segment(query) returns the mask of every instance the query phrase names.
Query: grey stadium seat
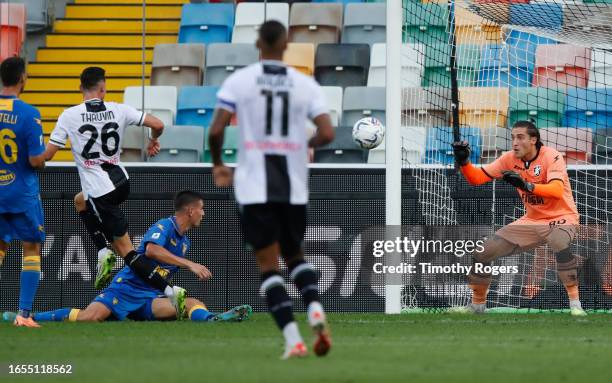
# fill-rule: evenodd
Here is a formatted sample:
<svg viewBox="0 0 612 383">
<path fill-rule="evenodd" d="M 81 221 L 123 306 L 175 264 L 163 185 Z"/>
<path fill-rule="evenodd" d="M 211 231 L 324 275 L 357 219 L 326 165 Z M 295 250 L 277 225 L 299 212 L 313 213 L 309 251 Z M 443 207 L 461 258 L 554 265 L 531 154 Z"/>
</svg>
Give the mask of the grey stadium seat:
<svg viewBox="0 0 612 383">
<path fill-rule="evenodd" d="M 371 46 L 375 43 L 386 43 L 386 4 L 382 3 L 350 3 L 346 5 L 344 17 L 344 23 L 341 41 L 344 43 L 366 43 Z"/>
<path fill-rule="evenodd" d="M 203 79 L 205 64 L 205 44 L 200 44 L 184 43 L 182 44 L 159 44 L 155 46 L 151 75 L 151 85 L 169 85 L 179 87 L 187 85 L 200 86 Z"/>
<path fill-rule="evenodd" d="M 374 117 L 378 119 L 385 125 L 386 121 L 385 114 L 386 102 L 386 91 L 384 87 L 346 87 L 343 98 L 343 109 L 341 123 L 342 126 L 348 126 L 352 127 L 359 119 L 366 117 Z"/>
<path fill-rule="evenodd" d="M 305 42 L 312 43 L 316 45 L 322 43 L 338 43 L 340 40 L 340 35 L 342 27 L 343 11 L 343 4 L 339 3 L 297 3 L 292 5 L 290 12 L 289 23 L 289 40 L 292 42 Z"/>
<path fill-rule="evenodd" d="M 322 86 L 340 86 L 344 87 L 353 86 L 366 86 L 369 68 L 370 52 L 369 44 L 319 44 L 315 57 L 315 78 Z"/>
<path fill-rule="evenodd" d="M 448 126 L 450 122 L 451 100 L 451 95 L 450 88 L 434 87 L 423 88 L 419 87 L 405 88 L 402 91 L 402 112 L 405 126 L 418 126 L 429 127 Z"/>
<path fill-rule="evenodd" d="M 220 86 L 226 78 L 236 70 L 246 66 L 259 60 L 259 53 L 254 44 L 246 44 L 216 43 L 208 46 L 207 51 L 207 59 L 206 68 L 205 85 L 212 86 Z"/>
<path fill-rule="evenodd" d="M 122 146 L 120 158 L 122 162 L 138 162 L 143 161 L 142 155 L 144 146 L 145 136 L 144 130 L 149 128 L 130 126 L 124 130 L 124 135 L 122 141 Z"/>
<path fill-rule="evenodd" d="M 320 148 L 315 149 L 314 156 L 315 163 L 367 163 L 368 151 L 360 148 L 353 140 L 352 135 L 352 126 L 341 126 L 335 130 L 335 139 L 329 144 Z"/>
<path fill-rule="evenodd" d="M 150 162 L 172 162 L 195 163 L 200 162 L 200 160 L 204 146 L 204 137 L 206 130 L 199 126 L 170 126 L 165 129 L 163 134 L 160 138 L 160 143 L 161 149 L 158 155 L 149 159 Z"/>
</svg>

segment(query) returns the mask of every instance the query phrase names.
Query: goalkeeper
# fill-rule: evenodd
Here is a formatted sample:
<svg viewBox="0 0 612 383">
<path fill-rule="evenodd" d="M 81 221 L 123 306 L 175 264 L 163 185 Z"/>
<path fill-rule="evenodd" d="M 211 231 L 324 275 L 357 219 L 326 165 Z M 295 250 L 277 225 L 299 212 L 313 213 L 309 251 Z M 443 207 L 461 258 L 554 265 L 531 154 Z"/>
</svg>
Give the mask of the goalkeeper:
<svg viewBox="0 0 612 383">
<path fill-rule="evenodd" d="M 544 243 L 548 244 L 555 255 L 558 275 L 568 294 L 571 314 L 576 317 L 586 315 L 580 304 L 577 274 L 577 261 L 569 246 L 574 239 L 579 221 L 579 215 L 573 198 L 564 158 L 557 150 L 543 145 L 537 127 L 530 121 L 517 121 L 511 129 L 512 150 L 505 153 L 492 163 L 479 168 L 469 163 L 470 149 L 466 141 L 452 143 L 454 154 L 461 171 L 471 185 L 480 185 L 495 179 L 502 179 L 516 188 L 525 206 L 526 214 L 514 222 L 501 228 L 489 239 L 485 242 L 483 252 L 474 253 L 474 262 L 489 266 L 495 259 L 519 252 L 526 251 Z M 491 275 L 472 271 L 468 277 L 469 285 L 473 292 L 471 304 L 465 307 L 452 308 L 450 312 L 471 313 L 484 313 L 486 299 L 491 280 Z"/>
<path fill-rule="evenodd" d="M 42 322 L 47 321 L 103 321 L 107 319 L 123 320 L 127 318 L 137 320 L 164 320 L 183 319 L 181 313 L 187 312 L 191 321 L 239 321 L 248 318 L 253 310 L 247 305 L 238 306 L 222 314 L 212 314 L 201 301 L 188 297 L 185 303 L 186 307 L 176 308 L 169 299 L 138 276 L 126 265 L 115 277 L 109 287 L 96 297 L 92 303 L 84 310 L 66 308 L 34 314 L 34 320 Z M 147 231 L 137 250 L 137 257 L 146 256 L 157 263 L 156 272 L 168 279 L 182 267 L 188 269 L 201 280 L 207 280 L 212 276 L 209 270 L 204 266 L 186 259 L 185 255 L 191 243 L 185 234 L 190 229 L 199 226 L 204 215 L 203 197 L 198 193 L 190 191 L 178 192 L 175 198 L 175 215 L 158 221 Z M 7 311 L 3 316 L 3 320 L 10 320 L 16 315 Z"/>
</svg>

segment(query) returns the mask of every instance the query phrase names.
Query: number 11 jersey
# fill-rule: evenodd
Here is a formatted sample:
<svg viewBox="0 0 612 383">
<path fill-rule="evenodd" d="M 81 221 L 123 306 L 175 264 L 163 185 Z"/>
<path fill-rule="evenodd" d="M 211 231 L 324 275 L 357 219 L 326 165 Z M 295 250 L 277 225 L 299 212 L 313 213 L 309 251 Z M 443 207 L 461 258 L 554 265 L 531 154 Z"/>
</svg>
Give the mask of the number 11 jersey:
<svg viewBox="0 0 612 383">
<path fill-rule="evenodd" d="M 72 151 L 78 170 L 85 198 L 91 197 L 96 198 L 112 192 L 118 186 L 127 181 L 128 177 L 127 173 L 120 163 L 120 151 L 125 128 L 130 125 L 142 126 L 146 114 L 128 105 L 108 102 L 97 99 L 90 99 L 79 105 L 66 109 L 60 116 L 50 138 L 50 143 L 63 148 L 66 144 L 67 139 L 70 138 Z"/>
</svg>

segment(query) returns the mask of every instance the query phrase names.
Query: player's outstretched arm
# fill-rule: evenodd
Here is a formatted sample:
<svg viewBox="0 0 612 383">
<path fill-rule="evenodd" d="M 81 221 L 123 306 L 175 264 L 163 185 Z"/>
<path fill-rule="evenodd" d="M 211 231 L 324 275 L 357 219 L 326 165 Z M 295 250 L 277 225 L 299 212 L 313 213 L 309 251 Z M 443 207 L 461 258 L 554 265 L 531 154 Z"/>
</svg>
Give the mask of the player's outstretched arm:
<svg viewBox="0 0 612 383">
<path fill-rule="evenodd" d="M 51 143 L 48 143 L 45 150 L 41 156 L 43 156 L 44 160 L 44 161 L 48 161 L 52 160 L 54 156 L 60 148 L 60 147 Z"/>
<path fill-rule="evenodd" d="M 42 169 L 45 167 L 45 163 L 47 159 L 45 155 L 46 151 L 41 154 L 36 156 L 29 156 L 28 159 L 31 166 L 35 169 Z"/>
<path fill-rule="evenodd" d="M 176 266 L 188 269 L 198 277 L 199 279 L 204 280 L 210 279 L 212 276 L 211 272 L 204 266 L 184 258 L 175 256 L 163 247 L 149 242 L 146 247 L 146 256 L 159 262 Z"/>
<path fill-rule="evenodd" d="M 221 154 L 223 144 L 225 127 L 229 125 L 232 117 L 232 112 L 222 108 L 217 108 L 214 115 L 213 121 L 209 129 L 209 144 L 212 160 L 214 165 L 213 170 L 213 175 L 215 183 L 218 187 L 224 187 L 232 185 L 232 173 L 231 169 L 225 166 L 222 159 Z"/>
<path fill-rule="evenodd" d="M 473 185 L 480 185 L 493 180 L 483 170 L 474 166 L 469 159 L 471 152 L 468 141 L 457 141 L 452 144 L 454 155 L 456 160 L 460 167 L 460 169 L 469 183 Z"/>
<path fill-rule="evenodd" d="M 335 132 L 329 114 L 325 113 L 314 118 L 313 121 L 317 128 L 315 135 L 310 139 L 309 144 L 310 147 L 314 148 L 328 144 L 334 140 L 335 136 Z"/>
<path fill-rule="evenodd" d="M 147 114 L 143 122 L 143 125 L 151 129 L 151 137 L 149 138 L 149 142 L 147 146 L 147 156 L 152 157 L 158 154 L 161 148 L 160 143 L 158 139 L 162 134 L 164 129 L 164 125 L 162 121 L 156 117 L 152 115 Z"/>
</svg>

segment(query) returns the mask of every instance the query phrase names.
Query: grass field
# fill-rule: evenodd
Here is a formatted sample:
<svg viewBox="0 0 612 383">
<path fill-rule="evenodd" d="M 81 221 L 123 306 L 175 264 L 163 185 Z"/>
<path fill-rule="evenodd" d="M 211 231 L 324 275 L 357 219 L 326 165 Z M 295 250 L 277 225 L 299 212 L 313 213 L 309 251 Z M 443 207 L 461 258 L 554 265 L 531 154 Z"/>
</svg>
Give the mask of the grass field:
<svg viewBox="0 0 612 383">
<path fill-rule="evenodd" d="M 248 322 L 202 324 L 187 322 L 146 323 L 128 322 L 112 322 L 96 324 L 48 323 L 40 330 L 15 328 L 5 323 L 0 323 L 0 382 L 51 381 L 97 382 L 276 382 L 472 382 L 476 381 L 509 382 L 609 382 L 612 375 L 612 315 L 599 314 L 580 319 L 558 314 L 520 315 L 497 314 L 474 317 L 423 314 L 392 316 L 377 314 L 334 314 L 330 315 L 334 338 L 334 348 L 326 358 L 309 357 L 301 360 L 278 361 L 282 348 L 280 335 L 267 315 L 257 313 Z M 7 375 L 7 363 L 72 364 L 74 373 L 69 376 Z M 310 344 L 311 336 L 304 325 L 302 329 Z"/>
</svg>

